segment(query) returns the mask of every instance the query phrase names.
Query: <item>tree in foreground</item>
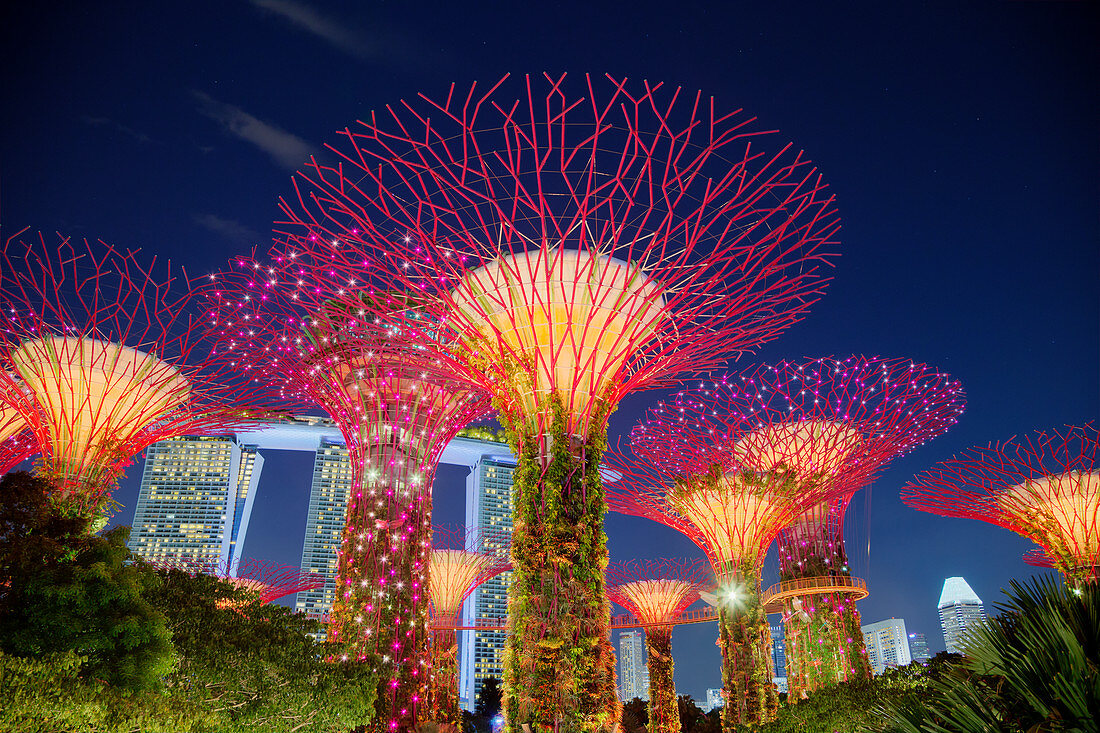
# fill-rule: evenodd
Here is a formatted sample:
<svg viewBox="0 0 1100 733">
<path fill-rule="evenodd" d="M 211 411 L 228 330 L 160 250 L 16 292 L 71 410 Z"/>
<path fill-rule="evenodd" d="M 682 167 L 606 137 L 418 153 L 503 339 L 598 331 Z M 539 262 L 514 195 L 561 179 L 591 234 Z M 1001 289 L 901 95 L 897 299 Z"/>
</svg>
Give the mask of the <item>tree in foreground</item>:
<svg viewBox="0 0 1100 733">
<path fill-rule="evenodd" d="M 671 644 L 672 630 L 680 614 L 699 598 L 700 591 L 712 587 L 713 581 L 709 564 L 702 560 L 631 561 L 609 565 L 608 572 L 610 599 L 625 608 L 640 621 L 645 633 L 649 678 L 648 733 L 680 733 L 681 727 L 673 674 L 674 668 Z"/>
<path fill-rule="evenodd" d="M 310 288 L 302 277 L 281 277 L 275 268 L 251 259 L 235 258 L 233 271 L 218 276 L 218 285 L 206 302 L 208 325 L 219 344 L 220 357 L 298 403 L 324 409 L 336 421 L 348 448 L 352 477 L 337 565 L 328 635 L 342 647 L 333 660 L 376 667 L 387 672 L 373 724 L 384 730 L 412 729 L 428 708 L 430 665 L 427 591 L 430 584 L 431 486 L 442 450 L 458 431 L 488 411 L 489 397 L 472 383 L 457 376 L 443 350 L 431 351 L 413 339 L 394 314 L 418 309 L 411 299 L 355 289 L 355 301 L 315 300 L 302 294 L 326 290 L 334 277 L 322 272 Z"/>
<path fill-rule="evenodd" d="M 738 112 L 721 113 L 712 100 L 656 85 L 585 77 L 577 94 L 564 77 L 525 80 L 514 97 L 504 79 L 491 87 L 404 102 L 364 121 L 330 148 L 340 161 L 334 167 L 315 162 L 297 177 L 295 195 L 285 202 L 285 270 L 306 283 L 299 297 L 355 299 L 354 288 L 412 293 L 423 302 L 431 332 L 444 326 L 454 339 L 420 338 L 429 351 L 444 343 L 469 377 L 491 393 L 516 455 L 513 564 L 505 681 L 507 718 L 513 732 L 526 723 L 542 730 L 594 731 L 619 719 L 603 570 L 608 560 L 602 522 L 606 507 L 598 466 L 606 442 L 607 420 L 623 396 L 717 364 L 772 339 L 805 314 L 824 286 L 839 223 L 820 175 L 805 157 Z M 314 283 L 328 279 L 330 284 L 317 294 Z"/>
<path fill-rule="evenodd" d="M 269 408 L 271 396 L 212 362 L 201 338 L 201 320 L 185 313 L 199 291 L 191 282 L 154 272 L 155 258 L 145 267 L 134 252 L 122 253 L 105 244 L 75 244 L 68 238 L 51 247 L 40 236 L 36 243 L 6 242 L 0 266 L 0 399 L 5 409 L 16 413 L 25 426 L 35 452 L 41 453 L 35 471 L 60 491 L 74 511 L 95 512 L 106 499 L 127 464 L 148 445 L 175 435 L 224 432 L 247 422 L 250 411 Z"/>
<path fill-rule="evenodd" d="M 943 516 L 973 518 L 1002 526 L 1036 542 L 1069 584 L 1079 587 L 1097 581 L 1100 574 L 1100 473 L 1097 469 L 1098 434 L 1095 422 L 1079 427 L 1070 427 L 1062 431 L 1041 432 L 1022 440 L 980 448 L 939 464 L 918 476 L 902 489 L 901 498 L 908 506 Z"/>
<path fill-rule="evenodd" d="M 762 567 L 768 548 L 782 529 L 807 509 L 851 490 L 842 480 L 851 480 L 854 472 L 843 470 L 844 464 L 821 468 L 812 481 L 799 480 L 797 473 L 785 467 L 760 472 L 755 468 L 773 444 L 752 441 L 734 450 L 738 440 L 760 426 L 754 414 L 734 408 L 741 391 L 756 394 L 753 386 L 712 382 L 697 392 L 682 392 L 670 403 L 659 402 L 631 432 L 631 456 L 609 451 L 607 465 L 623 476 L 608 492 L 612 510 L 650 518 L 685 534 L 705 552 L 716 577 L 723 687 L 723 729 L 731 731 L 741 724 L 758 724 L 774 717 L 779 697 L 773 682 L 770 632 L 764 610 L 761 586 Z"/>
<path fill-rule="evenodd" d="M 16 657 L 36 658 L 75 652 L 85 657 L 85 672 L 126 690 L 154 688 L 173 666 L 174 656 L 165 618 L 147 599 L 156 589 L 158 578 L 131 564 L 126 542 L 130 529 L 122 526 L 99 536 L 89 532 L 90 518 L 65 511 L 56 501 L 56 488 L 43 479 L 24 472 L 13 472 L 0 479 L 0 650 Z"/>
<path fill-rule="evenodd" d="M 964 641 L 964 659 L 950 671 L 931 680 L 926 693 L 888 702 L 875 711 L 882 723 L 876 729 L 891 733 L 984 733 L 988 731 L 1100 731 L 1100 584 L 1090 582 L 1076 589 L 1046 576 L 1027 583 L 1013 581 L 1005 602 L 996 605 L 999 614 L 974 630 Z"/>
<path fill-rule="evenodd" d="M 430 594 L 432 609 L 432 661 L 431 720 L 461 726 L 462 715 L 459 707 L 457 625 L 463 602 L 480 585 L 510 568 L 508 534 L 490 533 L 475 527 L 466 528 L 437 526 L 434 530 L 431 557 Z"/>
<path fill-rule="evenodd" d="M 757 424 L 744 435 L 731 436 L 730 449 L 742 457 L 741 466 L 759 473 L 786 472 L 798 485 L 811 485 L 827 474 L 847 485 L 847 492 L 812 506 L 781 530 L 777 540 L 781 584 L 769 592 L 765 611 L 784 614 L 789 695 L 796 700 L 823 686 L 854 678 L 870 678 L 871 670 L 863 640 L 856 601 L 868 594 L 864 580 L 853 577 L 844 541 L 844 517 L 854 492 L 868 485 L 888 462 L 939 435 L 956 423 L 966 404 L 960 382 L 933 368 L 905 359 L 850 357 L 843 359 L 817 359 L 750 368 L 733 380 L 744 387 L 726 392 L 719 411 L 749 413 Z"/>
</svg>

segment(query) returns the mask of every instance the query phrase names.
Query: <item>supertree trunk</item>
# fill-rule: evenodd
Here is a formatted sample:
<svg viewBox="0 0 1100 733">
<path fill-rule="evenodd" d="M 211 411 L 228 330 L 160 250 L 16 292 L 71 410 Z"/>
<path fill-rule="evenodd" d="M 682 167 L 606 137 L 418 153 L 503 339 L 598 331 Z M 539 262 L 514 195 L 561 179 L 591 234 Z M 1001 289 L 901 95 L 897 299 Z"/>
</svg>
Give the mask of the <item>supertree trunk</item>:
<svg viewBox="0 0 1100 733">
<path fill-rule="evenodd" d="M 862 636 L 860 615 L 853 599 L 842 593 L 837 592 L 818 595 L 800 596 L 785 602 L 784 606 L 788 691 L 791 700 L 803 699 L 811 692 L 834 683 L 856 679 L 871 679 L 871 670 Z"/>
<path fill-rule="evenodd" d="M 432 636 L 432 672 L 431 717 L 435 722 L 462 726 L 462 717 L 458 697 L 457 637 L 455 628 L 434 628 Z"/>
<path fill-rule="evenodd" d="M 333 640 L 343 643 L 347 661 L 378 661 L 381 671 L 375 717 L 370 724 L 370 731 L 413 730 L 427 701 L 429 690 L 428 606 L 426 599 L 429 577 L 431 495 L 385 469 L 411 459 L 401 447 L 372 451 L 371 462 L 380 467 L 377 478 L 369 478 L 350 501 L 338 565 L 338 592 L 332 611 Z M 425 475 L 421 486 L 431 486 L 432 475 Z"/>
<path fill-rule="evenodd" d="M 763 606 L 759 578 L 743 572 L 735 585 L 737 598 L 719 604 L 719 639 L 723 660 L 723 694 L 725 702 L 722 714 L 723 731 L 736 731 L 739 725 L 759 724 L 773 719 L 778 708 L 778 693 L 774 683 L 770 632 Z"/>
<path fill-rule="evenodd" d="M 606 504 L 598 467 L 607 440 L 603 432 L 594 432 L 578 445 L 565 429 L 565 420 L 559 408 L 548 436 L 509 432 L 518 460 L 514 481 L 513 577 L 509 597 L 509 633 L 505 656 L 505 708 L 510 730 L 519 733 L 526 722 L 536 731 L 598 731 L 617 723 L 621 708 L 615 690 L 615 659 L 609 636 L 610 610 L 603 573 L 608 559 L 603 522 Z"/>
<path fill-rule="evenodd" d="M 646 627 L 647 662 L 650 680 L 649 689 L 649 733 L 680 733 L 681 729 L 677 697 L 674 682 L 674 663 L 671 647 L 672 626 Z"/>
</svg>

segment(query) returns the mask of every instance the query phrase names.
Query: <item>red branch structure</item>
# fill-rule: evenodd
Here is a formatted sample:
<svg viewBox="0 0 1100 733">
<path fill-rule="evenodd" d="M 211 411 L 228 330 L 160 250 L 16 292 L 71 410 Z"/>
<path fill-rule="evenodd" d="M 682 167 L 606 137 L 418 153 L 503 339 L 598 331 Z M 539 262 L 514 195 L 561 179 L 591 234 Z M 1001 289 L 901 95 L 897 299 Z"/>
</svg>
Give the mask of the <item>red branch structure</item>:
<svg viewBox="0 0 1100 733">
<path fill-rule="evenodd" d="M 477 527 L 443 526 L 434 527 L 432 543 L 430 593 L 433 617 L 432 632 L 432 720 L 461 727 L 462 717 L 459 701 L 457 658 L 458 652 L 456 629 L 462 604 L 479 585 L 509 569 L 510 535 L 504 532 L 492 532 Z"/>
<path fill-rule="evenodd" d="M 665 559 L 653 561 L 631 561 L 611 564 L 607 570 L 609 598 L 628 610 L 642 622 L 646 637 L 647 663 L 649 674 L 649 733 L 679 733 L 681 729 L 677 697 L 673 678 L 674 668 L 671 646 L 672 628 L 680 614 L 700 597 L 700 592 L 713 587 L 713 576 L 709 563 L 703 560 Z"/>
<path fill-rule="evenodd" d="M 272 405 L 271 396 L 211 359 L 203 342 L 201 322 L 184 314 L 200 291 L 184 278 L 156 275 L 154 260 L 143 266 L 134 252 L 122 253 L 105 244 L 76 244 L 62 237 L 59 245 L 49 246 L 41 236 L 36 243 L 6 242 L 0 269 L 0 397 L 6 410 L 16 412 L 29 432 L 34 452 L 42 454 L 35 470 L 59 489 L 80 510 L 94 511 L 107 496 L 128 463 L 147 446 L 165 438 L 194 433 L 223 432 L 248 423 Z"/>
<path fill-rule="evenodd" d="M 420 342 L 431 352 L 442 342 L 464 376 L 491 394 L 517 455 L 514 565 L 504 706 L 512 733 L 526 724 L 545 730 L 593 731 L 619 722 L 613 657 L 606 631 L 604 503 L 597 470 L 609 415 L 628 392 L 671 382 L 683 373 L 711 368 L 774 337 L 805 314 L 826 284 L 839 224 L 830 195 L 809 159 L 739 112 L 721 113 L 712 100 L 659 85 L 587 77 L 578 84 L 548 76 L 522 79 L 514 95 L 510 81 L 397 104 L 342 132 L 333 166 L 316 161 L 296 178 L 294 196 L 284 201 L 282 278 L 302 284 L 298 297 L 320 303 L 336 298 L 363 309 L 362 291 L 409 294 L 419 302 L 421 319 L 405 323 L 411 332 L 430 324 Z M 566 618 L 551 599 L 564 595 L 577 599 Z M 552 568 L 572 568 L 565 577 Z M 454 338 L 438 339 L 441 328 Z"/>
<path fill-rule="evenodd" d="M 1004 527 L 1036 542 L 1043 552 L 1027 558 L 1033 564 L 1051 563 L 1073 584 L 1096 582 L 1100 571 L 1100 473 L 1097 469 L 1098 434 L 1095 422 L 1058 431 L 1041 432 L 1021 440 L 975 448 L 965 454 L 938 464 L 902 488 L 901 500 L 910 507 L 943 516 L 977 519 Z"/>
<path fill-rule="evenodd" d="M 267 604 L 288 595 L 321 587 L 326 580 L 320 574 L 303 572 L 300 568 L 250 559 L 241 560 L 232 575 L 225 563 L 213 563 L 196 559 L 178 558 L 148 563 L 161 570 L 179 570 L 190 575 L 203 574 L 212 576 L 226 582 L 261 604 Z M 231 607 L 240 609 L 241 605 L 238 600 L 223 599 L 216 604 L 221 608 Z"/>
<path fill-rule="evenodd" d="M 4 474 L 30 456 L 33 449 L 30 435 L 25 433 L 25 423 L 18 412 L 5 406 L 4 402 L 0 399 L 0 475 Z"/>
<path fill-rule="evenodd" d="M 444 348 L 428 349 L 412 338 L 400 318 L 415 319 L 416 306 L 406 297 L 358 291 L 355 300 L 316 301 L 302 296 L 304 281 L 280 279 L 275 269 L 250 258 L 236 258 L 233 270 L 221 275 L 206 304 L 209 327 L 219 343 L 220 353 L 244 373 L 281 391 L 284 397 L 329 412 L 346 440 L 352 469 L 352 485 L 338 561 L 335 599 L 329 618 L 329 640 L 345 645 L 340 658 L 375 665 L 387 675 L 376 704 L 376 719 L 385 730 L 414 729 L 429 698 L 430 663 L 427 590 L 430 586 L 431 486 L 441 453 L 458 431 L 489 411 L 489 397 L 474 384 L 457 377 Z"/>
</svg>

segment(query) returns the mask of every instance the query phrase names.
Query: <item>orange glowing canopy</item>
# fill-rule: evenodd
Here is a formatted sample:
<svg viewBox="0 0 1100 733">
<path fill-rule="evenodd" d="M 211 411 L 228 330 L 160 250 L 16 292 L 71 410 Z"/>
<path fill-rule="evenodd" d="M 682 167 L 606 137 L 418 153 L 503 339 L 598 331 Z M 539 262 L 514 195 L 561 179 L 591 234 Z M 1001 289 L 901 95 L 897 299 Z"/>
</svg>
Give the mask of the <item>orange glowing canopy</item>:
<svg viewBox="0 0 1100 733">
<path fill-rule="evenodd" d="M 820 420 L 800 420 L 788 422 L 777 422 L 750 432 L 736 443 L 735 452 L 743 466 L 760 471 L 771 471 L 783 468 L 793 471 L 801 480 L 816 475 L 833 476 L 839 472 L 864 439 L 860 431 L 843 422 Z"/>
<path fill-rule="evenodd" d="M 464 321 L 465 331 L 476 333 L 482 342 L 475 345 L 486 358 L 503 366 L 506 374 L 524 370 L 506 388 L 525 416 L 546 412 L 551 394 L 559 396 L 573 421 L 584 421 L 599 396 L 606 394 L 634 353 L 654 335 L 661 321 L 668 317 L 660 289 L 637 265 L 589 252 L 544 245 L 540 248 L 504 256 L 468 273 L 450 295 L 458 319 Z"/>
<path fill-rule="evenodd" d="M 1091 564 L 1100 554 L 1100 472 L 1071 471 L 1027 480 L 998 494 L 997 500 L 1003 511 L 1012 516 L 1019 527 L 1046 548 L 1049 553 L 1067 560 L 1071 566 L 1084 562 Z"/>
<path fill-rule="evenodd" d="M 445 619 L 454 617 L 460 611 L 462 603 L 476 587 L 487 579 L 487 573 L 499 563 L 495 557 L 484 553 L 462 550 L 433 550 L 431 556 L 430 579 L 430 595 L 435 617 Z"/>
</svg>

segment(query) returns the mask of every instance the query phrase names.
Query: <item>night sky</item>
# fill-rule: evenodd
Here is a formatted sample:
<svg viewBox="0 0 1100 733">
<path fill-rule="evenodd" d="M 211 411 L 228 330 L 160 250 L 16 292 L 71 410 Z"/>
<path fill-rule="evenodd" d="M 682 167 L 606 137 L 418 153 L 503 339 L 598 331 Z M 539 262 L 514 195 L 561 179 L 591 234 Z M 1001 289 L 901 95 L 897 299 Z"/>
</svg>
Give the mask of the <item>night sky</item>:
<svg viewBox="0 0 1100 733">
<path fill-rule="evenodd" d="M 28 228 L 106 241 L 170 259 L 195 274 L 222 268 L 228 256 L 264 246 L 295 167 L 367 112 L 419 92 L 438 96 L 449 83 L 492 82 L 506 73 L 603 72 L 704 90 L 724 110 L 742 107 L 808 153 L 834 190 L 844 225 L 834 281 L 808 317 L 758 354 L 757 361 L 854 354 L 906 357 L 944 369 L 963 381 L 969 408 L 957 427 L 901 460 L 854 503 L 848 549 L 872 593 L 860 606 L 865 624 L 896 615 L 942 650 L 936 604 L 944 577 L 962 574 L 989 607 L 1006 584 L 1035 571 L 1020 560 L 1031 543 L 992 525 L 919 513 L 901 505 L 897 490 L 915 473 L 968 447 L 1098 417 L 1100 163 L 1095 3 L 882 3 L 632 3 L 609 9 L 598 3 L 340 3 L 257 0 L 250 2 L 13 3 L 0 14 L 0 115 L 0 237 Z M 310 456 L 269 453 L 244 554 L 293 564 L 299 562 L 309 484 Z M 607 522 L 612 559 L 699 555 L 690 541 L 649 521 L 612 515 Z M 713 624 L 676 630 L 677 685 L 698 699 L 720 682 Z M 464 473 L 443 468 L 436 482 L 437 519 L 461 521 Z M 610 423 L 612 441 L 628 430 L 659 393 L 626 398 Z M 114 521 L 131 522 L 141 463 L 136 464 L 115 497 L 125 506 Z"/>
</svg>

